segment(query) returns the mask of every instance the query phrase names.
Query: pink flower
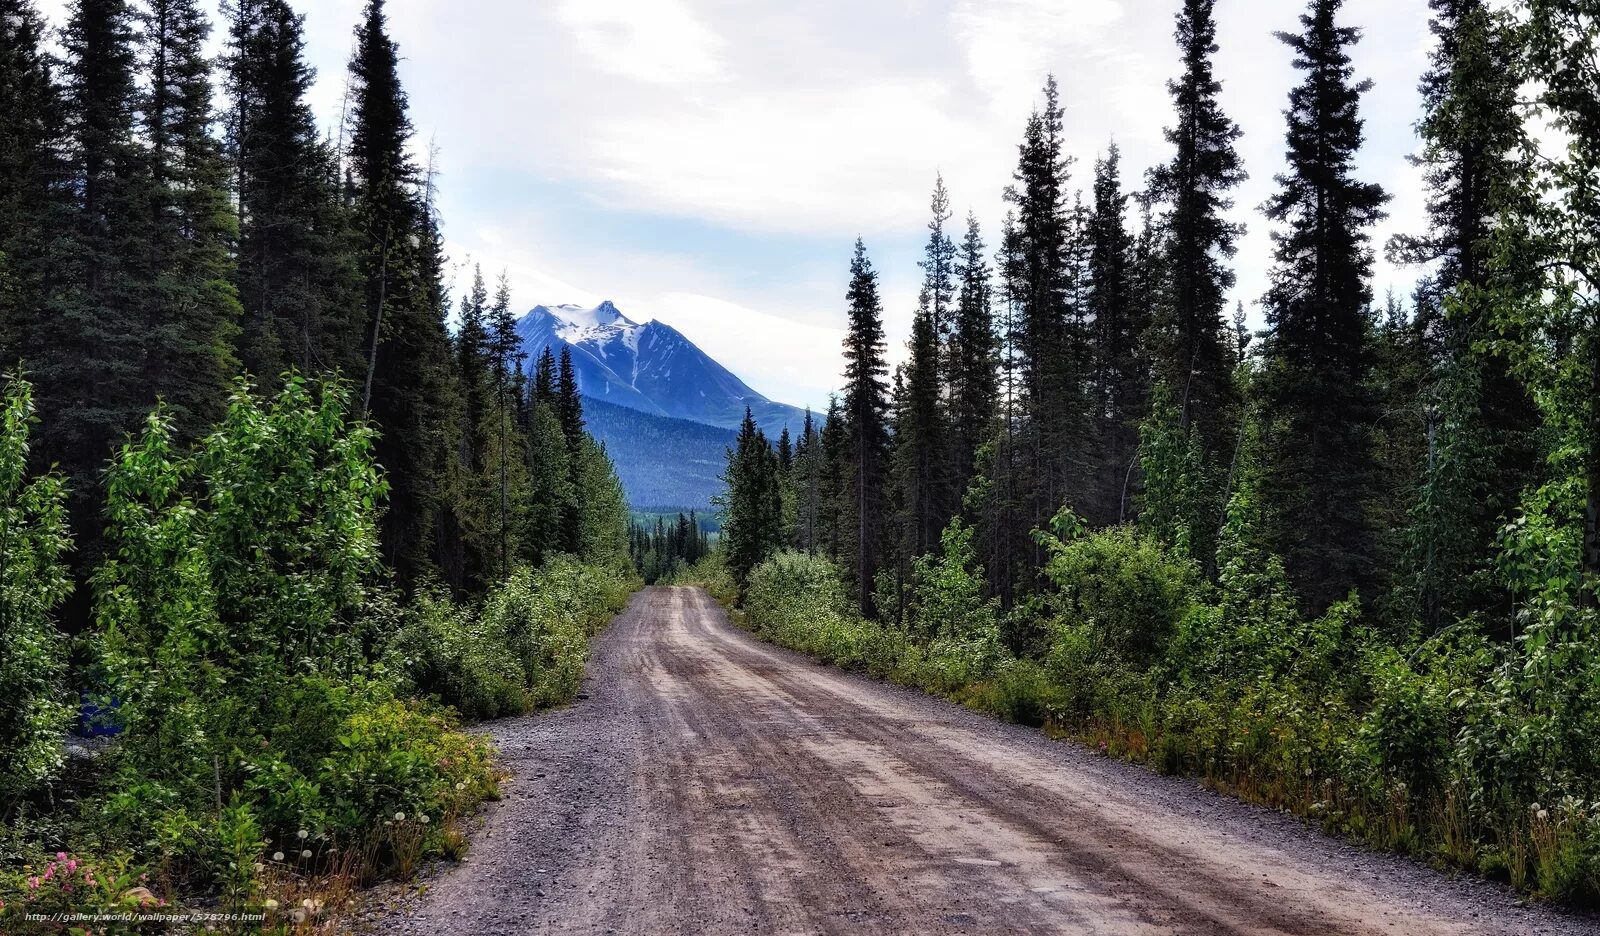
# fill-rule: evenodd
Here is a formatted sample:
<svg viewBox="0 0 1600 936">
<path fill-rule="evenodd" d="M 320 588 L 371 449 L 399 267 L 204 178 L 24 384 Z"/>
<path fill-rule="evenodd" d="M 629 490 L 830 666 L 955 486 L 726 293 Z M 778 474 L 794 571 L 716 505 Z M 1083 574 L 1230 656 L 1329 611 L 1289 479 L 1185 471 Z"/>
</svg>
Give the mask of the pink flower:
<svg viewBox="0 0 1600 936">
<path fill-rule="evenodd" d="M 41 881 L 40 876 L 31 876 L 28 881 L 29 890 L 36 890 L 40 887 Z"/>
<path fill-rule="evenodd" d="M 60 861 L 64 861 L 68 860 L 68 855 L 64 852 L 57 852 L 56 859 Z"/>
<path fill-rule="evenodd" d="M 47 867 L 43 876 L 44 881 L 53 878 L 56 867 L 55 863 L 51 862 Z"/>
</svg>

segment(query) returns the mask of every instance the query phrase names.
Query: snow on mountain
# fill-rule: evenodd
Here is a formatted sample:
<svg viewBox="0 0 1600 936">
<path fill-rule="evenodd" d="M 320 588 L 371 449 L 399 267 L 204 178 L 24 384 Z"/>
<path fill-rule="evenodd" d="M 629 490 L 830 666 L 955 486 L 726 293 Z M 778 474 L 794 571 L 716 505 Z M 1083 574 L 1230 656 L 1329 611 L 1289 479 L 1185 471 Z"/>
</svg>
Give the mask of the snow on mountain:
<svg viewBox="0 0 1600 936">
<path fill-rule="evenodd" d="M 516 323 L 525 350 L 533 358 L 547 348 L 570 347 L 581 393 L 586 396 L 652 414 L 736 429 L 748 405 L 762 430 L 775 439 L 785 426 L 796 436 L 800 430 L 804 413 L 798 408 L 767 399 L 698 348 L 683 334 L 660 321 L 634 322 L 608 300 L 592 308 L 571 304 L 534 307 Z"/>
</svg>

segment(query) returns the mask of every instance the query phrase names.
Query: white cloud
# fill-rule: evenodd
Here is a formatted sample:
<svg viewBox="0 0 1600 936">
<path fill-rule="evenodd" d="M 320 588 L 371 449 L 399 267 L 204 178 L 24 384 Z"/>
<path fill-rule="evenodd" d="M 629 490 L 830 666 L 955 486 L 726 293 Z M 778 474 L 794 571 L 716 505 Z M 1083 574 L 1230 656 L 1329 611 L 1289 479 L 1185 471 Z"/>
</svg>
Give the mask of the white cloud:
<svg viewBox="0 0 1600 936">
<path fill-rule="evenodd" d="M 1056 68 L 1063 49 L 1100 43 L 1108 30 L 1123 14 L 1122 3 L 1112 0 L 956 0 L 950 15 L 953 32 L 964 48 L 969 74 L 979 87 L 1006 112 L 1014 111 L 1017 101 L 1028 99 L 1039 87 L 1041 75 Z"/>
<path fill-rule="evenodd" d="M 571 30 L 578 47 L 596 68 L 642 82 L 672 84 L 716 80 L 724 77 L 720 58 L 723 41 L 681 0 L 564 0 L 556 8 L 556 17 Z"/>
</svg>

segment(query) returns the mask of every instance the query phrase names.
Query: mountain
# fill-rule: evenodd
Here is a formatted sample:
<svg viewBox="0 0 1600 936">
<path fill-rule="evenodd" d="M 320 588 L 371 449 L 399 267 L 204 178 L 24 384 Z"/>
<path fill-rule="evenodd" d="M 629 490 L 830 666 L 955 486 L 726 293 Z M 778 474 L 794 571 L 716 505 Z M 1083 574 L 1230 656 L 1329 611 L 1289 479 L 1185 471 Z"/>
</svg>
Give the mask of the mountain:
<svg viewBox="0 0 1600 936">
<path fill-rule="evenodd" d="M 605 446 L 614 463 L 631 507 L 637 510 L 711 509 L 713 496 L 721 492 L 726 450 L 734 445 L 738 434 L 734 430 L 653 414 L 590 397 L 585 400 L 584 415 L 588 431 Z"/>
<path fill-rule="evenodd" d="M 748 406 L 761 429 L 775 439 L 786 426 L 793 437 L 799 433 L 803 419 L 802 409 L 770 400 L 753 389 L 670 326 L 654 320 L 641 324 L 628 319 L 609 299 L 592 308 L 575 305 L 536 306 L 516 322 L 524 350 L 535 360 L 545 347 L 570 347 L 580 390 L 583 396 L 646 413 L 736 430 Z"/>
</svg>

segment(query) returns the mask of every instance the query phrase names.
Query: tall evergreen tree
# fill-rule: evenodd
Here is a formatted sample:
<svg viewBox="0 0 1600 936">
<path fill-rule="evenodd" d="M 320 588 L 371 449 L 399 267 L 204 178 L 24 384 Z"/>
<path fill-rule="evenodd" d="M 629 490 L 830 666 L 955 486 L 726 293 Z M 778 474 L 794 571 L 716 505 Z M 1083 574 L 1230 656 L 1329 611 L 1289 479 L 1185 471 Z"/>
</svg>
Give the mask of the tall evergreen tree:
<svg viewBox="0 0 1600 936">
<path fill-rule="evenodd" d="M 792 541 L 796 548 L 808 552 L 815 552 L 821 545 L 820 533 L 823 523 L 824 455 L 820 436 L 811 410 L 807 407 L 805 413 L 799 440 L 795 447 L 793 472 L 796 504 Z"/>
<path fill-rule="evenodd" d="M 69 480 L 73 529 L 79 533 L 75 556 L 82 569 L 100 554 L 98 476 L 116 441 L 136 428 L 157 396 L 144 371 L 147 325 L 155 273 L 148 265 L 153 218 L 148 153 L 135 137 L 136 92 L 133 15 L 123 0 L 81 0 L 72 7 L 62 38 L 68 163 L 74 223 L 62 235 L 71 242 L 59 260 L 60 288 L 50 290 L 49 303 L 32 321 L 23 351 L 36 381 L 41 432 L 35 455 L 41 464 L 59 463 Z"/>
<path fill-rule="evenodd" d="M 727 490 L 721 501 L 723 512 L 722 532 L 729 570 L 742 589 L 747 582 L 750 572 L 782 544 L 782 511 L 778 457 L 747 408 L 735 446 L 728 451 L 724 480 Z"/>
<path fill-rule="evenodd" d="M 585 492 L 582 485 L 583 451 L 585 436 L 581 398 L 569 347 L 563 345 L 560 355 L 554 409 L 567 441 L 572 487 L 579 499 Z M 582 522 L 576 499 L 567 513 L 564 523 L 564 548 L 575 555 L 581 550 Z"/>
<path fill-rule="evenodd" d="M 900 545 L 908 557 L 922 555 L 938 546 L 940 534 L 955 510 L 955 484 L 949 452 L 945 390 L 949 382 L 951 356 L 947 353 L 953 329 L 956 247 L 943 228 L 951 216 L 947 189 L 939 176 L 932 196 L 929 237 L 920 266 L 925 274 L 909 345 L 910 356 L 904 372 L 904 398 L 894 427 L 895 471 L 898 487 L 897 496 L 904 510 L 904 534 Z"/>
<path fill-rule="evenodd" d="M 1523 74 L 1520 45 L 1508 17 L 1492 10 L 1484 0 L 1431 0 L 1434 48 L 1420 87 L 1425 111 L 1417 126 L 1424 148 L 1412 161 L 1423 168 L 1429 195 L 1427 232 L 1391 238 L 1387 249 L 1395 261 L 1434 265 L 1427 294 L 1418 296 L 1419 309 L 1442 308 L 1444 316 L 1419 317 L 1418 327 L 1443 334 L 1418 336 L 1441 347 L 1420 349 L 1437 358 L 1429 398 L 1434 420 L 1426 429 L 1432 443 L 1414 529 L 1413 556 L 1420 608 L 1426 625 L 1434 629 L 1465 612 L 1509 607 L 1506 592 L 1494 586 L 1491 570 L 1499 526 L 1538 467 L 1539 451 L 1534 439 L 1537 413 L 1531 395 L 1511 371 L 1510 361 L 1497 347 L 1490 305 L 1498 288 L 1527 289 L 1530 272 L 1494 263 L 1494 235 L 1529 167 L 1521 151 L 1524 135 L 1518 97 Z"/>
<path fill-rule="evenodd" d="M 228 12 L 229 38 L 224 63 L 230 108 L 225 118 L 226 139 L 234 167 L 239 220 L 237 279 L 242 312 L 239 352 L 245 368 L 267 382 L 291 365 L 309 374 L 337 370 L 360 380 L 365 362 L 361 289 L 349 212 L 340 199 L 338 169 L 333 151 L 321 140 L 308 98 L 316 75 L 304 60 L 303 19 L 283 0 L 238 0 Z"/>
<path fill-rule="evenodd" d="M 1093 209 L 1087 225 L 1088 263 L 1088 305 L 1095 333 L 1095 370 L 1093 403 L 1098 422 L 1095 482 L 1080 514 L 1095 524 L 1115 523 L 1121 518 L 1121 489 L 1138 442 L 1138 428 L 1146 412 L 1149 385 L 1141 342 L 1147 323 L 1145 309 L 1135 303 L 1133 291 L 1134 242 L 1126 226 L 1126 197 L 1121 188 L 1119 151 L 1114 142 L 1096 166 Z"/>
<path fill-rule="evenodd" d="M 1026 419 L 1022 424 L 1028 456 L 1028 522 L 1040 527 L 1069 494 L 1069 469 L 1074 465 L 1075 447 L 1083 441 L 1083 409 L 1077 372 L 1079 338 L 1069 321 L 1071 217 L 1065 194 L 1070 160 L 1064 153 L 1063 113 L 1054 76 L 1048 76 L 1044 90 L 1044 107 L 1030 116 L 1020 148 L 1014 184 L 1006 189 L 1005 199 L 1016 208 L 1009 250 L 1016 268 L 1007 276 L 1011 299 L 1016 305 L 1019 384 Z"/>
<path fill-rule="evenodd" d="M 960 284 L 949 351 L 950 464 L 954 482 L 962 486 L 970 479 L 975 469 L 978 448 L 992 433 L 998 404 L 998 342 L 993 319 L 991 273 L 985 254 L 986 249 L 976 217 L 969 213 L 965 234 L 956 263 L 956 275 Z"/>
<path fill-rule="evenodd" d="M 398 49 L 388 34 L 383 0 L 369 0 L 356 31 L 356 48 L 351 61 L 351 106 L 349 114 L 349 163 L 355 189 L 360 269 L 366 285 L 366 356 L 362 408 L 381 428 L 376 457 L 387 473 L 391 498 L 382 529 L 383 549 L 402 583 L 410 583 L 431 563 L 435 547 L 439 489 L 437 475 L 446 463 L 443 450 L 448 398 L 445 380 L 448 339 L 444 326 L 438 229 L 428 200 L 420 195 L 418 173 L 407 151 L 412 132 L 398 70 Z"/>
<path fill-rule="evenodd" d="M 1225 357 L 1224 318 L 1225 293 L 1234 285 L 1234 274 L 1225 262 L 1233 256 L 1242 227 L 1222 217 L 1233 203 L 1226 193 L 1247 179 L 1234 145 L 1242 132 L 1220 107 L 1221 82 L 1214 75 L 1213 60 L 1218 51 L 1213 0 L 1185 0 L 1176 18 L 1175 36 L 1183 59 L 1183 73 L 1168 85 L 1176 113 L 1176 123 L 1166 130 L 1166 140 L 1175 149 L 1171 161 L 1150 170 L 1148 184 L 1151 194 L 1168 206 L 1162 223 L 1168 232 L 1164 259 L 1170 286 L 1163 312 L 1157 375 L 1179 394 L 1182 425 L 1198 424 L 1206 451 L 1214 455 L 1227 446 L 1231 436 L 1224 424 L 1230 403 L 1232 374 Z"/>
<path fill-rule="evenodd" d="M 66 163 L 62 154 L 65 132 L 63 107 L 46 47 L 46 23 L 31 0 L 0 0 L 0 123 L 7 131 L 0 135 L 0 358 L 13 365 L 22 353 L 35 347 L 29 338 L 54 292 L 61 288 L 62 258 L 59 234 L 73 225 Z"/>
<path fill-rule="evenodd" d="M 1375 414 L 1366 381 L 1371 359 L 1365 311 L 1371 300 L 1369 227 L 1380 218 L 1387 196 L 1378 185 L 1355 180 L 1351 166 L 1363 138 L 1358 102 L 1370 83 L 1354 80 L 1347 48 L 1359 39 L 1359 30 L 1334 22 L 1343 0 L 1314 0 L 1301 21 L 1304 32 L 1278 36 L 1295 52 L 1294 65 L 1305 77 L 1290 94 L 1287 116 L 1288 171 L 1277 177 L 1281 189 L 1264 207 L 1267 217 L 1283 226 L 1275 233 L 1275 265 L 1265 302 L 1271 329 L 1264 391 L 1271 425 L 1268 470 L 1274 497 L 1274 538 L 1304 604 L 1318 612 L 1356 587 L 1367 588 L 1377 581 L 1376 544 L 1367 506 L 1376 482 L 1369 435 Z"/>
<path fill-rule="evenodd" d="M 870 611 L 875 577 L 885 555 L 884 527 L 888 489 L 888 415 L 886 350 L 876 274 L 858 237 L 850 266 L 851 279 L 847 294 L 848 328 L 844 343 L 845 366 L 843 400 L 839 416 L 843 427 L 844 498 L 839 506 L 843 528 L 840 535 L 841 559 L 861 610 Z"/>
<path fill-rule="evenodd" d="M 146 243 L 154 288 L 141 328 L 148 347 L 143 359 L 144 383 L 168 402 L 181 435 L 199 435 L 220 417 L 237 364 L 233 349 L 241 309 L 233 279 L 237 226 L 227 189 L 228 175 L 220 144 L 212 134 L 212 90 L 204 47 L 211 25 L 196 0 L 149 0 L 143 14 L 143 48 L 148 84 L 141 109 L 151 171 L 153 229 Z"/>
</svg>

